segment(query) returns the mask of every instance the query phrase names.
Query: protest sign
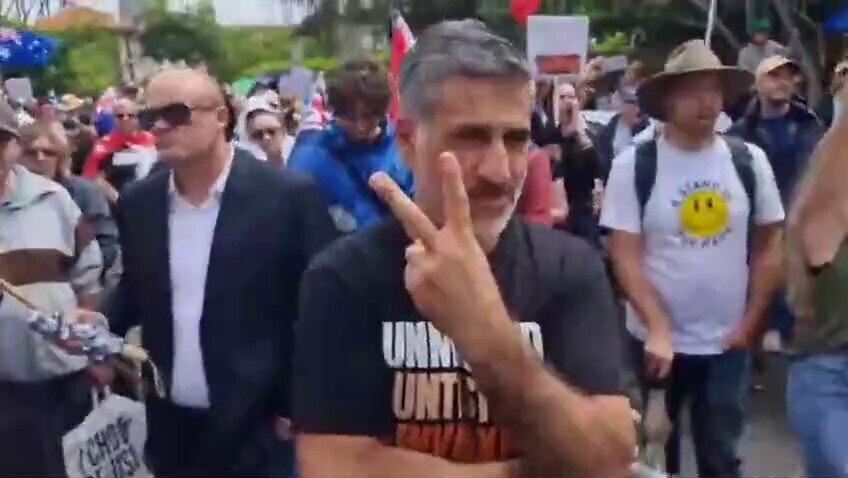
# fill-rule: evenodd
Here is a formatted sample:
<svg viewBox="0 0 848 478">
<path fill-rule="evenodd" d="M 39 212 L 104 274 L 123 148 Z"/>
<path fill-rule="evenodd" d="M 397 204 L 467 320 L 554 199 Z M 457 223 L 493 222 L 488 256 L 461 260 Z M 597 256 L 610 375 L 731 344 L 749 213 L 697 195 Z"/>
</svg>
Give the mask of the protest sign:
<svg viewBox="0 0 848 478">
<path fill-rule="evenodd" d="M 527 55 L 534 75 L 541 76 L 579 74 L 588 54 L 589 38 L 589 18 L 584 16 L 553 16 L 537 15 L 529 17 L 527 39 Z"/>
</svg>

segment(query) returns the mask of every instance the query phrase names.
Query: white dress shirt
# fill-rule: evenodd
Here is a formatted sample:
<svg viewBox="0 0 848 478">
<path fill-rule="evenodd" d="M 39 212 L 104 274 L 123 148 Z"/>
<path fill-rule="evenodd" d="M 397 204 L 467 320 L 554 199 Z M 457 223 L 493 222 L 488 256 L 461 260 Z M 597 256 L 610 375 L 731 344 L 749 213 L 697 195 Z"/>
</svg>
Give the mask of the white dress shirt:
<svg viewBox="0 0 848 478">
<path fill-rule="evenodd" d="M 169 221 L 169 260 L 172 291 L 172 301 L 174 353 L 171 395 L 173 403 L 186 407 L 208 409 L 210 405 L 200 337 L 200 323 L 203 312 L 207 274 L 211 249 L 223 194 L 232 163 L 231 159 L 211 189 L 209 198 L 201 206 L 194 206 L 179 194 L 172 172 L 169 187 L 170 208 Z"/>
</svg>

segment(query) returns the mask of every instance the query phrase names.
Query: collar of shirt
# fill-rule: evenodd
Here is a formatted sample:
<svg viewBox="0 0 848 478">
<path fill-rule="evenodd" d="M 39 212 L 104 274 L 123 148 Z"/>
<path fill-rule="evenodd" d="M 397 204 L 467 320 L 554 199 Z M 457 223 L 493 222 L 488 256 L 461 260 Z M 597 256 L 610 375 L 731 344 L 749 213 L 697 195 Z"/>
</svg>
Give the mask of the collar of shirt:
<svg viewBox="0 0 848 478">
<path fill-rule="evenodd" d="M 173 211 L 176 206 L 198 209 L 204 209 L 213 204 L 219 204 L 223 195 L 231 170 L 234 159 L 235 149 L 233 148 L 230 155 L 230 159 L 211 188 L 209 196 L 202 205 L 198 206 L 193 205 L 181 195 L 176 186 L 175 179 L 175 173 L 171 171 L 169 179 L 168 191 L 171 202 L 171 210 Z"/>
</svg>

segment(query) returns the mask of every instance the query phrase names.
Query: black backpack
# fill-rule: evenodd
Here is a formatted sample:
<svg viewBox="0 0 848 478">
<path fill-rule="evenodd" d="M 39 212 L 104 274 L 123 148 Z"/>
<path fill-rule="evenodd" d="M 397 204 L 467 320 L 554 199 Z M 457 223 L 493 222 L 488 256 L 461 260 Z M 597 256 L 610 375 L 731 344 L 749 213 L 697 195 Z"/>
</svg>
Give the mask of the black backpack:
<svg viewBox="0 0 848 478">
<path fill-rule="evenodd" d="M 745 142 L 741 138 L 722 136 L 730 151 L 733 164 L 744 188 L 750 204 L 748 220 L 748 252 L 750 257 L 751 247 L 751 240 L 754 223 L 756 199 L 756 177 L 753 167 L 753 157 Z M 634 164 L 635 172 L 634 177 L 636 194 L 640 209 L 640 216 L 644 221 L 645 207 L 651 195 L 656 180 L 657 166 L 657 143 L 655 138 L 636 147 Z"/>
</svg>

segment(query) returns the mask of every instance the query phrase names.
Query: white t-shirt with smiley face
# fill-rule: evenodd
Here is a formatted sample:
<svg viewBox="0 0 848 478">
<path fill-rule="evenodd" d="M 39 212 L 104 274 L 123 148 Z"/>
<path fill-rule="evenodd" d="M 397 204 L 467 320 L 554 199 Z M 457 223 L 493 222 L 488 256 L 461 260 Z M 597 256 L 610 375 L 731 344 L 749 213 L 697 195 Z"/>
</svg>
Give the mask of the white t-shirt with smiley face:
<svg viewBox="0 0 848 478">
<path fill-rule="evenodd" d="M 718 354 L 722 352 L 724 339 L 742 320 L 746 304 L 749 270 L 747 263 L 749 200 L 732 160 L 729 149 L 724 140 L 719 138 L 710 146 L 699 151 L 681 150 L 660 137 L 658 141 L 657 177 L 642 219 L 634 181 L 635 148 L 629 148 L 613 161 L 601 218 L 602 227 L 643 235 L 645 247 L 645 264 L 647 276 L 657 290 L 671 318 L 675 352 L 696 355 Z M 760 226 L 784 221 L 784 212 L 772 169 L 763 150 L 749 144 L 756 181 L 756 216 L 753 221 Z M 627 306 L 627 327 L 635 337 L 644 340 L 647 332 L 631 306 Z"/>
</svg>

